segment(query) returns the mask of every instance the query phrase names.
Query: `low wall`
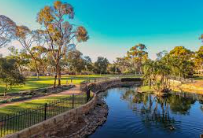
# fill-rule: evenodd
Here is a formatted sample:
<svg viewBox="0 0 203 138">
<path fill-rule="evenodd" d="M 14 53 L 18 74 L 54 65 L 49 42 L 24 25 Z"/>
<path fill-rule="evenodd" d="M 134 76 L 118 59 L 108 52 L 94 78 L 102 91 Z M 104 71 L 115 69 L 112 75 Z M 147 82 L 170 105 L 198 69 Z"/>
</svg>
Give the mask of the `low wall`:
<svg viewBox="0 0 203 138">
<path fill-rule="evenodd" d="M 64 127 L 68 128 L 72 123 L 76 123 L 83 115 L 87 114 L 90 110 L 94 108 L 97 101 L 97 97 L 96 94 L 94 94 L 93 99 L 87 103 L 79 107 L 68 111 L 54 117 L 42 122 L 30 127 L 16 133 L 11 135 L 6 136 L 5 138 L 50 138 L 50 136 L 54 134 L 57 130 L 63 129 Z"/>
<path fill-rule="evenodd" d="M 62 91 L 67 90 L 76 86 L 72 85 L 62 85 L 62 86 L 54 88 L 52 87 L 41 88 L 32 90 L 23 91 L 12 93 L 8 93 L 7 96 L 11 96 L 11 98 L 3 100 L 0 100 L 0 103 L 1 105 L 7 103 L 17 102 L 26 100 L 34 98 L 36 98 L 49 95 L 52 94 L 62 92 Z M 1 94 L 0 96 L 2 96 Z"/>
<path fill-rule="evenodd" d="M 120 79 L 114 79 L 116 80 L 111 80 L 103 82 L 92 83 L 87 85 L 85 89 L 93 91 L 93 98 L 87 103 L 77 108 L 68 111 L 54 117 L 42 122 L 30 127 L 11 135 L 6 136 L 5 138 L 48 138 L 52 137 L 55 138 L 55 136 L 59 134 L 56 133 L 60 133 L 64 132 L 60 130 L 65 130 L 64 134 L 60 134 L 66 136 L 66 138 L 68 134 L 69 136 L 73 133 L 81 133 L 82 129 L 77 128 L 77 126 L 80 126 L 80 122 L 84 122 L 85 115 L 88 114 L 99 105 L 101 105 L 97 103 L 99 102 L 97 93 L 101 92 L 113 87 L 117 87 L 130 86 L 136 85 L 138 86 L 142 84 L 142 80 L 134 81 L 123 81 Z M 89 124 L 86 124 L 86 126 L 94 126 L 93 129 L 84 131 L 88 134 L 94 131 L 97 127 L 97 126 L 91 124 L 92 123 L 95 117 L 91 117 L 93 120 L 88 122 Z M 101 117 L 101 113 L 99 113 L 100 109 L 97 111 L 100 115 Z M 83 136 L 87 134 L 82 134 Z M 101 122 L 97 124 L 101 124 Z M 73 131 L 78 130 L 75 132 Z M 107 113 L 103 114 L 106 115 L 106 114 Z M 101 119 L 104 120 L 106 119 Z M 66 132 L 69 131 L 71 132 Z M 79 137 L 81 136 L 76 136 Z"/>
<path fill-rule="evenodd" d="M 135 79 L 137 80 L 132 79 L 131 82 L 129 78 L 128 80 L 126 79 L 115 79 L 113 80 L 108 80 L 103 82 L 99 82 L 88 84 L 83 90 L 83 91 L 87 91 L 88 89 L 94 92 L 94 93 L 98 93 L 102 91 L 104 91 L 110 88 L 117 87 L 122 87 L 137 86 L 141 86 L 142 84 L 142 80 L 140 79 Z"/>
</svg>

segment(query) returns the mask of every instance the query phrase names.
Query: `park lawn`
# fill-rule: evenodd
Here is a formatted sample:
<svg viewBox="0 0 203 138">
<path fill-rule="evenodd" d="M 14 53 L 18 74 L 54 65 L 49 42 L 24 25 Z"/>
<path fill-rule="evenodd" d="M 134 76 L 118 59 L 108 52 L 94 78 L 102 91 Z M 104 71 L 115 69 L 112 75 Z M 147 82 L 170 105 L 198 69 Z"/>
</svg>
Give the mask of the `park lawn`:
<svg viewBox="0 0 203 138">
<path fill-rule="evenodd" d="M 26 80 L 24 85 L 13 86 L 12 89 L 8 90 L 7 94 L 8 93 L 17 92 L 22 91 L 35 89 L 42 88 L 50 86 L 52 86 L 54 82 L 54 78 L 51 76 L 40 76 L 39 80 L 35 77 L 28 77 Z M 105 75 L 101 75 L 95 74 L 97 75 L 63 75 L 61 81 L 62 85 L 69 84 L 79 84 L 84 81 L 88 79 L 92 79 L 106 77 L 116 77 L 116 75 L 111 75 L 109 74 Z M 2 84 L 0 84 L 0 94 L 4 92 L 5 86 Z M 73 81 L 71 82 L 71 77 Z M 134 77 L 133 75 L 132 77 Z"/>
<path fill-rule="evenodd" d="M 46 112 L 46 118 L 50 118 L 64 112 L 69 110 L 80 106 L 86 103 L 86 94 L 82 94 L 80 95 L 75 95 L 73 100 L 72 101 L 73 97 L 72 95 L 62 95 L 49 97 L 37 99 L 21 103 L 17 103 L 13 105 L 10 105 L 0 108 L 0 125 L 1 123 L 6 124 L 1 128 L 0 129 L 0 137 L 3 136 L 7 136 L 5 135 L 11 134 L 26 128 L 38 123 L 44 121 L 45 113 L 45 103 L 47 103 L 48 104 Z M 73 101 L 75 102 L 74 106 L 72 105 Z"/>
<path fill-rule="evenodd" d="M 26 85 L 23 85 L 13 86 L 12 89 L 9 90 L 8 93 L 11 92 L 17 92 L 22 91 L 35 89 L 40 88 L 49 87 L 47 86 L 52 86 L 54 82 L 54 78 L 49 76 L 40 76 L 40 77 L 39 81 L 36 77 L 30 77 L 26 79 L 25 84 Z M 68 81 L 68 84 L 71 84 L 71 83 L 70 79 L 72 78 L 73 79 L 72 84 L 80 84 L 83 81 L 87 79 L 92 79 L 97 78 L 102 76 L 99 75 L 73 75 L 69 76 L 62 76 L 62 80 L 61 81 L 62 85 L 67 84 Z M 5 88 L 6 87 L 2 84 L 0 84 L 0 93 L 3 93 Z"/>
<path fill-rule="evenodd" d="M 61 100 L 69 98 L 72 98 L 72 95 L 59 95 L 57 96 L 52 96 L 38 99 L 34 99 L 26 102 L 27 101 L 20 103 L 16 103 L 11 105 L 3 106 L 5 107 L 0 107 L 0 117 L 2 116 L 15 114 L 21 111 L 23 111 L 29 109 L 36 109 L 40 107 L 45 105 L 45 103 L 50 103 Z M 83 97 L 85 100 L 86 96 L 87 95 L 83 94 L 81 95 L 75 95 L 75 97 Z"/>
</svg>

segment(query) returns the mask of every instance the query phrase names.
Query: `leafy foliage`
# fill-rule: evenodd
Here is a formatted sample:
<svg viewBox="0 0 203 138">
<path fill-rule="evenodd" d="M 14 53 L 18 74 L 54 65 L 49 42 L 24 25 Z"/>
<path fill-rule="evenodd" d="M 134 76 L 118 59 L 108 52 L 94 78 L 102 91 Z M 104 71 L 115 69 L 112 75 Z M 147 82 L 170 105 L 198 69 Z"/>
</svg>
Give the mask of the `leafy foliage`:
<svg viewBox="0 0 203 138">
<path fill-rule="evenodd" d="M 25 78 L 21 75 L 17 67 L 16 68 L 16 63 L 15 59 L 10 59 L 0 58 L 0 80 L 4 83 L 6 87 L 5 88 L 5 96 L 8 88 L 14 86 L 12 85 L 24 84 L 24 82 Z"/>
</svg>

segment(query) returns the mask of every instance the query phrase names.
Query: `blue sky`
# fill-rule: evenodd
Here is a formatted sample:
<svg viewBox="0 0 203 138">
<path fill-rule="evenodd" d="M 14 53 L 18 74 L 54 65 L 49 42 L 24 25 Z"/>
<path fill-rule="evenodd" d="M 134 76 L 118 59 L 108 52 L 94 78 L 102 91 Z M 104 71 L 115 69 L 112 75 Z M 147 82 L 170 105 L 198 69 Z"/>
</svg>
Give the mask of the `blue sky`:
<svg viewBox="0 0 203 138">
<path fill-rule="evenodd" d="M 203 0 L 62 0 L 73 5 L 75 9 L 75 19 L 74 23 L 85 26 L 89 33 L 90 39 L 85 43 L 79 45 L 78 49 L 86 55 L 88 55 L 95 60 L 99 56 L 107 57 L 112 62 L 117 56 L 124 56 L 128 49 L 138 43 L 144 43 L 148 47 L 148 51 L 151 58 L 155 58 L 156 53 L 163 50 L 170 50 L 175 46 L 182 45 L 192 50 L 197 50 L 202 44 L 198 38 L 203 32 Z M 39 10 L 46 5 L 51 5 L 54 0 L 0 0 L 0 13 L 9 17 L 18 23 L 25 25 L 33 29 L 39 28 L 40 27 L 36 21 L 36 16 Z M 1 49 L 0 53 L 4 53 L 5 49 Z"/>
</svg>

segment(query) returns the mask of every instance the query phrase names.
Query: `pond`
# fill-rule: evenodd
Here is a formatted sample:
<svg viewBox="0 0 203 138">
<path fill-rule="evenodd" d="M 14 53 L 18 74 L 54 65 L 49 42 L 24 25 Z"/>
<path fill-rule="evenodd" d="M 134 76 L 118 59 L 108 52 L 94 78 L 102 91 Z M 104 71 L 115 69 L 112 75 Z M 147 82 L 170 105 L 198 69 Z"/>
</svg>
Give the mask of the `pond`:
<svg viewBox="0 0 203 138">
<path fill-rule="evenodd" d="M 164 138 L 199 138 L 201 133 L 203 135 L 203 95 L 200 95 L 188 93 L 174 93 L 166 98 L 157 97 L 152 94 L 146 93 L 140 93 L 136 92 L 136 88 L 113 88 L 115 89 L 110 89 L 103 93 L 102 95 L 109 107 L 109 113 L 106 121 L 103 126 L 99 127 L 89 138 Z"/>
</svg>

